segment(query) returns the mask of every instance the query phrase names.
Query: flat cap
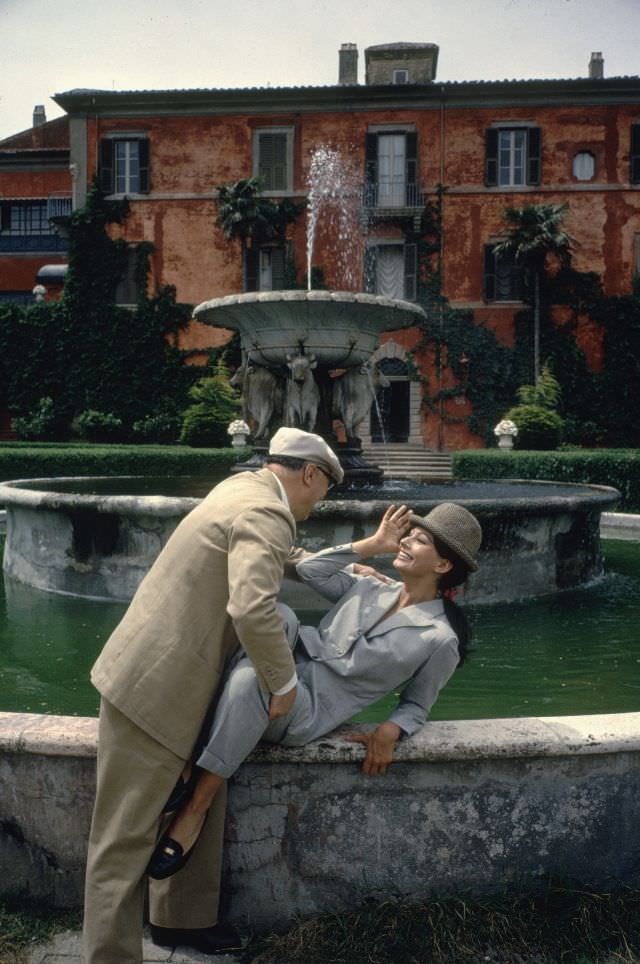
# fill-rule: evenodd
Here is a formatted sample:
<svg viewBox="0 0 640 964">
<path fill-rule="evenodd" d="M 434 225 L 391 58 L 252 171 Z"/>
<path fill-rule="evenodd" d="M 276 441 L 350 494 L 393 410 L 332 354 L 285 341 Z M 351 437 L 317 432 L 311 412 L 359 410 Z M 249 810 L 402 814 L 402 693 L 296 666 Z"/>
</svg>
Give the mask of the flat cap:
<svg viewBox="0 0 640 964">
<path fill-rule="evenodd" d="M 272 437 L 269 448 L 269 455 L 290 457 L 300 459 L 317 465 L 325 470 L 336 483 L 343 482 L 344 472 L 336 455 L 326 442 L 318 435 L 289 427 L 280 427 Z"/>
</svg>

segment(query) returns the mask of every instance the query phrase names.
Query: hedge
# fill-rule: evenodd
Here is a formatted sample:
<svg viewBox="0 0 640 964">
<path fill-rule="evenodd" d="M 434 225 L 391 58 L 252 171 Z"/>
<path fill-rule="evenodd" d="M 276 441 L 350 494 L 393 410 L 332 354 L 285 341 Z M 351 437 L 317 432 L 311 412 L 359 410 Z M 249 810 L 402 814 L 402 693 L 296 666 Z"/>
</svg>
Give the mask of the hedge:
<svg viewBox="0 0 640 964">
<path fill-rule="evenodd" d="M 459 479 L 528 479 L 599 484 L 611 486 L 619 490 L 622 497 L 617 507 L 619 511 L 640 511 L 640 449 L 596 449 L 569 451 L 529 451 L 469 450 L 452 453 L 454 476 Z"/>
<path fill-rule="evenodd" d="M 202 477 L 227 472 L 232 464 L 249 456 L 248 450 L 231 448 L 214 449 L 183 446 L 104 444 L 0 442 L 0 480 L 62 476 L 109 476 L 126 475 L 171 476 L 188 475 Z"/>
</svg>

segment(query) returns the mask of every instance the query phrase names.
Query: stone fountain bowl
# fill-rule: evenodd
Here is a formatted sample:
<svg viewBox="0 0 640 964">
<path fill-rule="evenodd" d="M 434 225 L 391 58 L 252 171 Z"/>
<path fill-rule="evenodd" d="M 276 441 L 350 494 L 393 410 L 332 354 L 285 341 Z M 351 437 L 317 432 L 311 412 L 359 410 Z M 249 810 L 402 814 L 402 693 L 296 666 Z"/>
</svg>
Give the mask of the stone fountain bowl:
<svg viewBox="0 0 640 964">
<path fill-rule="evenodd" d="M 344 493 L 317 506 L 309 520 L 299 526 L 297 543 L 310 551 L 355 540 L 372 531 L 390 503 L 407 503 L 422 516 L 441 501 L 456 501 L 476 513 L 484 529 L 479 572 L 473 575 L 469 600 L 481 602 L 498 602 L 537 596 L 585 584 L 602 573 L 599 533 L 600 514 L 613 508 L 620 494 L 608 486 L 505 480 L 491 482 L 454 482 L 416 485 L 411 483 L 386 484 L 382 491 Z M 3 570 L 8 577 L 46 591 L 105 599 L 129 599 L 179 521 L 196 506 L 209 487 L 204 479 L 195 480 L 194 496 L 175 496 L 175 482 L 169 479 L 143 480 L 130 479 L 55 478 L 35 480 L 16 480 L 0 484 L 0 502 L 5 504 L 8 518 Z M 311 589 L 306 600 L 299 584 L 293 584 L 286 602 L 312 609 Z M 380 560 L 381 568 L 394 575 L 389 560 Z M 180 479 L 179 492 L 189 491 Z"/>
<path fill-rule="evenodd" d="M 198 322 L 239 332 L 244 350 L 249 353 L 252 361 L 265 365 L 278 366 L 283 364 L 287 354 L 296 355 L 302 348 L 307 355 L 314 354 L 318 363 L 325 366 L 348 367 L 366 362 L 377 347 L 381 332 L 409 327 L 426 318 L 425 310 L 412 303 L 369 294 L 348 292 L 287 290 L 288 291 L 254 292 L 217 298 L 203 303 L 195 308 L 194 317 Z"/>
</svg>

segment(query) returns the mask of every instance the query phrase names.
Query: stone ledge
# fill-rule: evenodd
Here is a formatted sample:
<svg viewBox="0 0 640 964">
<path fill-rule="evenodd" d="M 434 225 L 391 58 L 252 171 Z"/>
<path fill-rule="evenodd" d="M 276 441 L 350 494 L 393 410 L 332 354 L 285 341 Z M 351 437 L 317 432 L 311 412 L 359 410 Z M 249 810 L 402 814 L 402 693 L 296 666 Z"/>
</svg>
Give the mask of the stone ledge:
<svg viewBox="0 0 640 964">
<path fill-rule="evenodd" d="M 533 717 L 427 723 L 418 733 L 398 744 L 395 757 L 398 762 L 423 762 L 510 758 L 555 757 L 640 751 L 640 713 L 628 713 L 555 717 Z M 15 753 L 67 757 L 94 757 L 96 753 L 98 722 L 96 718 L 54 716 L 0 712 L 0 753 Z M 343 726 L 333 733 L 304 747 L 296 748 L 276 746 L 259 748 L 249 757 L 252 763 L 351 763 L 364 757 L 363 747 L 346 740 L 346 733 L 367 730 L 370 726 Z"/>
</svg>

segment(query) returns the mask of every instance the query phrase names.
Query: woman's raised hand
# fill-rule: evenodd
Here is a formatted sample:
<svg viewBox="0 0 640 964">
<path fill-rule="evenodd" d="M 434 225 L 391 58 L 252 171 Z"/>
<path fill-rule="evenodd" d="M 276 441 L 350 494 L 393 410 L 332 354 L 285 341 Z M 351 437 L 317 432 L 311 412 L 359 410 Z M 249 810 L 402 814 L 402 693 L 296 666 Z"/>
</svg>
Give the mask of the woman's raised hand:
<svg viewBox="0 0 640 964">
<path fill-rule="evenodd" d="M 374 536 L 377 546 L 377 552 L 381 553 L 388 552 L 396 552 L 399 547 L 400 539 L 404 537 L 411 527 L 410 518 L 410 509 L 405 505 L 398 507 L 391 505 L 385 512 Z"/>
</svg>

